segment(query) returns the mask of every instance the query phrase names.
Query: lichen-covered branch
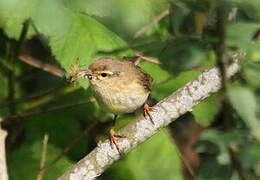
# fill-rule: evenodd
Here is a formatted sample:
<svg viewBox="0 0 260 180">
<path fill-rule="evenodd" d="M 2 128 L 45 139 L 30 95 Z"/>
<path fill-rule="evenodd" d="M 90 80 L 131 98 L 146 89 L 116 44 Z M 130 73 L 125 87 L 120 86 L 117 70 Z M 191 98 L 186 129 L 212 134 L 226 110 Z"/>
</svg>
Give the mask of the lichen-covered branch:
<svg viewBox="0 0 260 180">
<path fill-rule="evenodd" d="M 126 136 L 126 138 L 122 138 L 118 140 L 118 146 L 122 154 L 126 154 L 140 144 L 164 127 L 185 113 L 192 110 L 193 107 L 210 95 L 220 90 L 222 84 L 220 72 L 216 67 L 203 72 L 197 79 L 190 82 L 172 94 L 155 105 L 152 113 L 154 124 L 149 120 L 146 119 L 142 116 L 126 126 L 119 132 Z M 109 140 L 99 143 L 96 148 L 81 160 L 62 176 L 58 180 L 85 180 L 94 179 L 101 174 L 111 165 L 116 161 L 120 159 L 120 155 L 115 147 L 111 147 Z M 239 64 L 238 62 L 239 54 L 234 57 L 234 62 L 227 68 L 227 77 L 229 78 L 239 71 Z"/>
</svg>

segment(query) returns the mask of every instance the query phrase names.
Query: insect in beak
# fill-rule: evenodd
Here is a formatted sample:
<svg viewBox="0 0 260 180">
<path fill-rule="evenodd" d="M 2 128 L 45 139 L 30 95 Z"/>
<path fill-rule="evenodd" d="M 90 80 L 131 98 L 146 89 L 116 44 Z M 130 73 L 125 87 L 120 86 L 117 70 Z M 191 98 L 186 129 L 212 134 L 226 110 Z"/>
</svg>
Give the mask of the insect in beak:
<svg viewBox="0 0 260 180">
<path fill-rule="evenodd" d="M 87 68 L 88 69 L 82 69 L 75 72 L 71 77 L 70 81 L 73 82 L 77 79 L 81 77 L 86 77 L 91 80 L 93 75 L 92 71 L 91 70 Z"/>
</svg>

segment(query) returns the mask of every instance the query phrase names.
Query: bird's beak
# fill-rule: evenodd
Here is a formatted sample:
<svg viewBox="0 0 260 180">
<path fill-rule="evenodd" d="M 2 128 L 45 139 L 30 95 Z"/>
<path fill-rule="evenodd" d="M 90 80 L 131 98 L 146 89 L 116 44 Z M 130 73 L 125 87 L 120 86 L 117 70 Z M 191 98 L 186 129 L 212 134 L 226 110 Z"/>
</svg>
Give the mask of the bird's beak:
<svg viewBox="0 0 260 180">
<path fill-rule="evenodd" d="M 82 69 L 78 71 L 78 77 L 87 77 L 88 79 L 92 79 L 93 74 L 91 70 L 87 68 L 88 69 Z"/>
<path fill-rule="evenodd" d="M 87 78 L 91 80 L 93 75 L 92 71 L 91 70 L 87 68 L 88 69 L 82 69 L 77 71 L 71 76 L 71 80 L 69 81 L 73 82 L 77 79 L 81 77 L 89 77 Z"/>
</svg>

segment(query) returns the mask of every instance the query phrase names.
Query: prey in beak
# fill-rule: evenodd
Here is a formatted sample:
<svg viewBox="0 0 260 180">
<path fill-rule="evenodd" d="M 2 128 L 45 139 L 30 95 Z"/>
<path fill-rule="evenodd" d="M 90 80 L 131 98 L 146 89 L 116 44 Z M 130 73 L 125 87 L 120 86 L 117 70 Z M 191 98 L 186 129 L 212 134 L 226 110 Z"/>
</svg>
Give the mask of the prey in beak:
<svg viewBox="0 0 260 180">
<path fill-rule="evenodd" d="M 91 80 L 92 78 L 92 76 L 93 74 L 91 70 L 87 68 L 88 69 L 84 69 L 78 70 L 74 72 L 72 72 L 70 79 L 70 81 L 71 83 L 78 79 L 78 78 L 85 77 L 86 77 Z"/>
</svg>

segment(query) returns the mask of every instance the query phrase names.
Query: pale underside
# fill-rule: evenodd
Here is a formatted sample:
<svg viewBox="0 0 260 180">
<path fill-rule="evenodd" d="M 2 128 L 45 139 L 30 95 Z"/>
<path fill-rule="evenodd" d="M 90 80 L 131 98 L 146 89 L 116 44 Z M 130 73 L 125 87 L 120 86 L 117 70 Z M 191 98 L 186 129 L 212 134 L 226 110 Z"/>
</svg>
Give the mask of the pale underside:
<svg viewBox="0 0 260 180">
<path fill-rule="evenodd" d="M 105 109 L 105 110 L 114 114 L 120 114 L 133 112 L 135 111 L 139 108 L 143 106 L 143 105 L 146 101 L 149 95 L 149 91 L 146 91 L 143 86 L 139 83 L 138 83 L 134 81 L 126 85 L 123 86 L 125 87 L 113 87 L 113 90 L 109 89 L 112 87 L 108 86 L 100 86 L 93 88 L 92 89 L 97 100 L 100 106 Z M 96 86 L 94 85 L 92 84 L 92 86 Z"/>
</svg>

